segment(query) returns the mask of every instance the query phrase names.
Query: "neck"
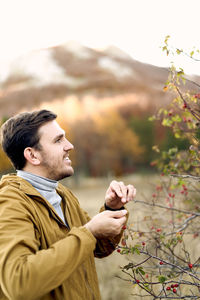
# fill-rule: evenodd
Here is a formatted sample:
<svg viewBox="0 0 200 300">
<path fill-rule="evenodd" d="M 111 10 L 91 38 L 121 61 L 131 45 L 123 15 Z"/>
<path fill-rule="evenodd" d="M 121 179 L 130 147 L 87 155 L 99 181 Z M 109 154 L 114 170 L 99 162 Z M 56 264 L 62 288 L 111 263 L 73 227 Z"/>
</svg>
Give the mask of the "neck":
<svg viewBox="0 0 200 300">
<path fill-rule="evenodd" d="M 49 178 L 48 178 L 47 174 L 38 166 L 37 167 L 33 166 L 26 165 L 22 170 L 23 171 L 37 176 L 48 179 L 52 180 Z"/>
</svg>

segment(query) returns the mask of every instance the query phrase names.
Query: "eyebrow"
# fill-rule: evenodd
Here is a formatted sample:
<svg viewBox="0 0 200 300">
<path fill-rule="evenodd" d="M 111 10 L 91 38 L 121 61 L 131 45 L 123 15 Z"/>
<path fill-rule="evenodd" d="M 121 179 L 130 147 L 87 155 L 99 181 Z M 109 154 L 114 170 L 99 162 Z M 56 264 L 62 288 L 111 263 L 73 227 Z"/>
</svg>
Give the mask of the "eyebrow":
<svg viewBox="0 0 200 300">
<path fill-rule="evenodd" d="M 62 133 L 53 138 L 53 142 L 54 142 L 60 138 L 64 137 L 65 136 L 65 132 Z"/>
</svg>

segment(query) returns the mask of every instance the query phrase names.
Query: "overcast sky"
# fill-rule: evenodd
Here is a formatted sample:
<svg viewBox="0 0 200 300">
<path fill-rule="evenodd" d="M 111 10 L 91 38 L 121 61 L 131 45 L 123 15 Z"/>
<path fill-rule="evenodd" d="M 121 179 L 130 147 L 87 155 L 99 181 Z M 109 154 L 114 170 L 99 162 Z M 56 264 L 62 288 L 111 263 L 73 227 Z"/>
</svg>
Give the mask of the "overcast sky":
<svg viewBox="0 0 200 300">
<path fill-rule="evenodd" d="M 192 50 L 193 46 L 200 48 L 199 16 L 200 0 L 80 0 L 0 0 L 0 63 L 5 64 L 14 58 L 33 49 L 37 49 L 51 46 L 73 40 L 77 41 L 87 46 L 98 48 L 103 48 L 109 45 L 115 45 L 130 54 L 134 59 L 156 65 L 163 66 L 169 66 L 172 57 L 168 58 L 161 50 L 166 34 L 171 36 L 170 43 L 175 47 Z M 186 72 L 200 74 L 199 63 L 190 61 L 186 57 L 184 61 L 177 61 L 177 64 L 184 68 Z"/>
</svg>

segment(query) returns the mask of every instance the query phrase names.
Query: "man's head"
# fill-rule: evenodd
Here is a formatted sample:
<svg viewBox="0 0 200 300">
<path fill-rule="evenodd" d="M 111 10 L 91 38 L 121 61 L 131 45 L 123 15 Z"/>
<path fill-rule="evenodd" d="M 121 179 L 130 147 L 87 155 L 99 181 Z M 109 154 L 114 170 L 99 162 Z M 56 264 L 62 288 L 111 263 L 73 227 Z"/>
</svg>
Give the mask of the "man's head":
<svg viewBox="0 0 200 300">
<path fill-rule="evenodd" d="M 64 178 L 73 174 L 73 169 L 70 162 L 68 153 L 74 146 L 65 138 L 65 134 L 55 120 L 57 116 L 53 112 L 46 110 L 38 111 L 23 113 L 9 119 L 2 125 L 1 132 L 1 141 L 3 149 L 11 160 L 15 168 L 19 170 L 25 170 L 46 177 L 57 180 Z"/>
</svg>

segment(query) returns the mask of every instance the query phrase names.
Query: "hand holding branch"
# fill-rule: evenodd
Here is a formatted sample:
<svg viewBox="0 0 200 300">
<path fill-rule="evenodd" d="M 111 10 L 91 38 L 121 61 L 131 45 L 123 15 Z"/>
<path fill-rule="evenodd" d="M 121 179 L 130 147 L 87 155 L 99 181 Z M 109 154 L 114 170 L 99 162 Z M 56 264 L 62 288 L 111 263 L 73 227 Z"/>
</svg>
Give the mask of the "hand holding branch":
<svg viewBox="0 0 200 300">
<path fill-rule="evenodd" d="M 109 187 L 107 191 L 106 190 L 105 201 L 106 205 L 111 208 L 116 210 L 121 208 L 127 203 L 133 200 L 136 194 L 136 190 L 134 186 L 129 184 L 130 185 L 126 185 L 121 181 L 119 182 L 114 180 L 114 181 L 111 182 Z"/>
</svg>

